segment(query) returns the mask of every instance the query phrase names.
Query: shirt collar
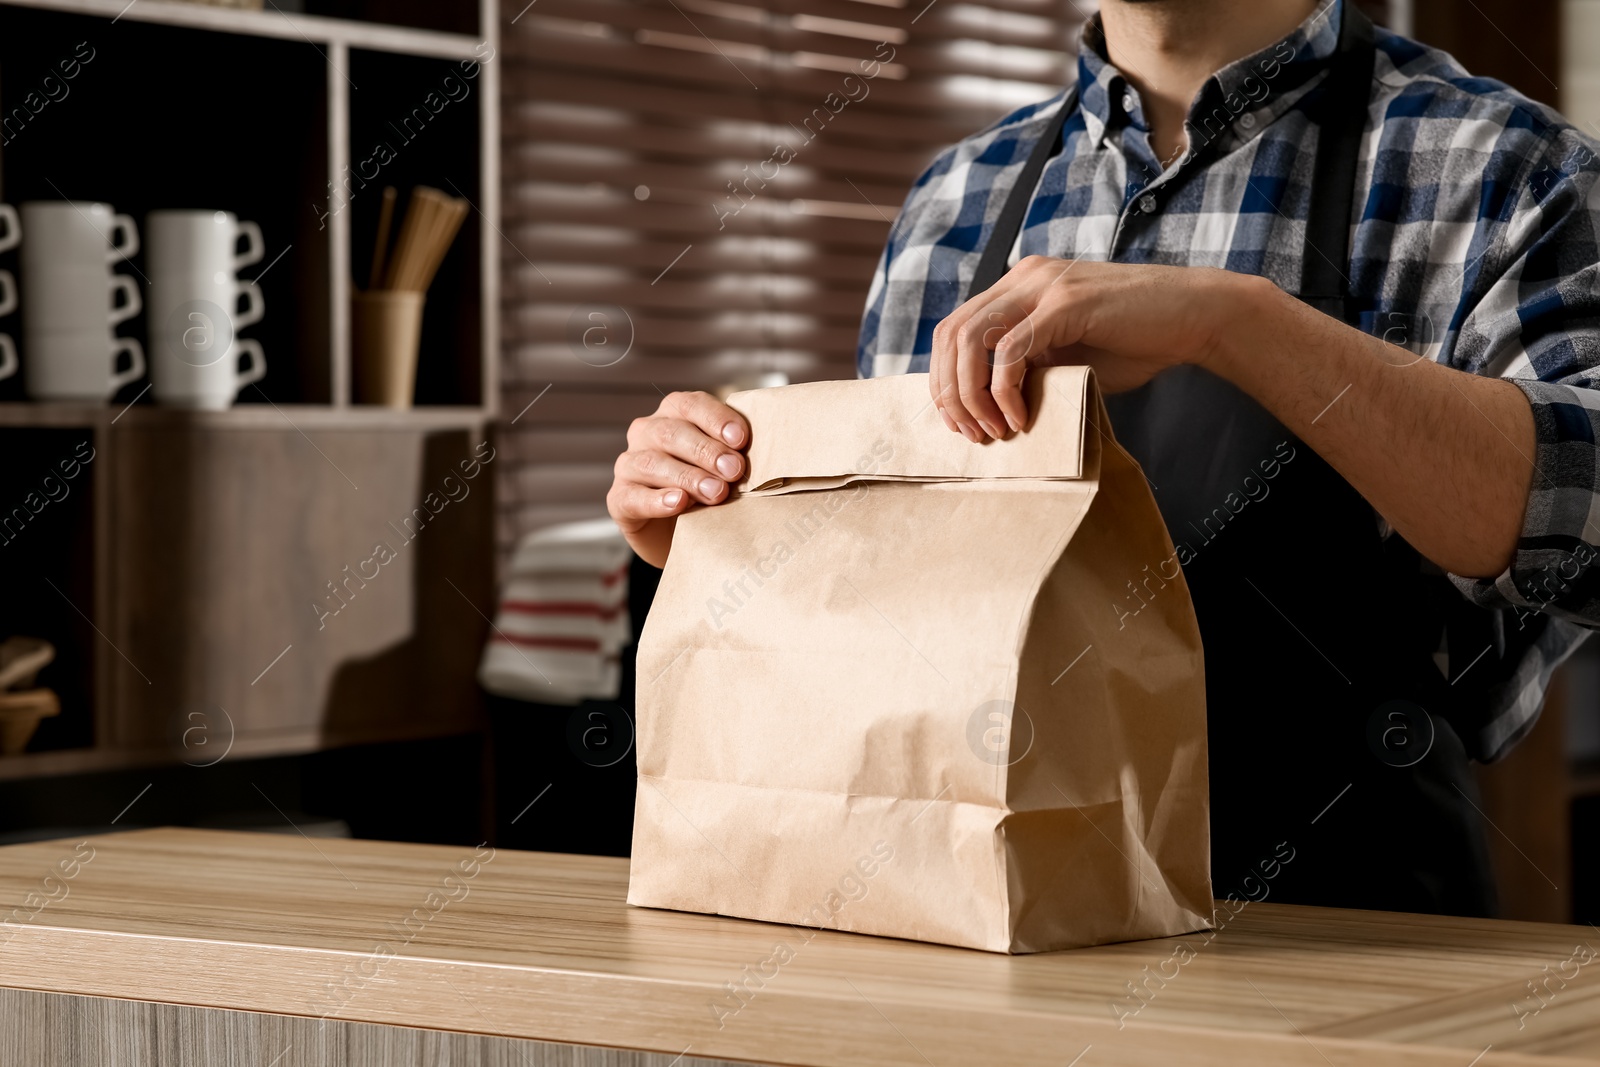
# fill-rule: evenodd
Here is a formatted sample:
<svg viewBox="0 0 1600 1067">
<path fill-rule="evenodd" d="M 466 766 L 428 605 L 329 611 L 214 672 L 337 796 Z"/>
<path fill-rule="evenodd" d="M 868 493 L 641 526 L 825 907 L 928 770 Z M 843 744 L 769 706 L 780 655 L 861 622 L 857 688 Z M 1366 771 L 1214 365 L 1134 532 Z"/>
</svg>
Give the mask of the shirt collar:
<svg viewBox="0 0 1600 1067">
<path fill-rule="evenodd" d="M 1338 47 L 1344 0 L 1321 0 L 1316 9 L 1290 34 L 1278 42 L 1217 71 L 1200 90 L 1191 106 L 1187 122 L 1190 129 L 1191 151 L 1225 131 L 1244 141 L 1290 109 L 1301 97 L 1309 79 L 1327 68 Z M 1101 17 L 1096 12 L 1085 26 L 1078 52 L 1078 90 L 1086 131 L 1092 145 L 1100 148 L 1108 131 L 1125 122 L 1142 129 L 1146 127 L 1137 93 L 1108 57 Z"/>
</svg>

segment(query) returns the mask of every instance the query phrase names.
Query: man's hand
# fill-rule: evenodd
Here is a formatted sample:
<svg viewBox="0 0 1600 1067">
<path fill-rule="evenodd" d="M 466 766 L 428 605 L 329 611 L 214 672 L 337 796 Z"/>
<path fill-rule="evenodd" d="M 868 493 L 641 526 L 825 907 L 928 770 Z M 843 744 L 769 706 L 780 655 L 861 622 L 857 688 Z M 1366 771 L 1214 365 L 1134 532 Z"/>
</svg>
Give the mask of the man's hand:
<svg viewBox="0 0 1600 1067">
<path fill-rule="evenodd" d="M 1136 388 L 1172 364 L 1193 363 L 1238 386 L 1326 460 L 1423 555 L 1451 573 L 1474 578 L 1496 577 L 1513 561 L 1534 471 L 1536 440 L 1532 411 L 1524 393 L 1510 382 L 1460 371 L 1365 333 L 1302 303 L 1265 279 L 1216 269 L 1096 263 L 1028 257 L 991 288 L 955 310 L 935 331 L 929 385 L 948 425 L 977 443 L 1024 427 L 1027 416 L 1019 386 L 1029 364 L 1088 363 L 1107 393 Z"/>
<path fill-rule="evenodd" d="M 704 392 L 675 392 L 664 398 L 654 415 L 634 420 L 628 431 L 628 450 L 619 456 L 614 466 L 614 481 L 607 497 L 608 511 L 638 555 L 656 567 L 665 565 L 677 517 L 694 502 L 711 505 L 726 500 L 730 484 L 744 473 L 746 461 L 739 451 L 749 444 L 749 428 L 741 414 Z"/>
<path fill-rule="evenodd" d="M 935 328 L 930 366 L 930 389 L 947 426 L 976 442 L 1022 429 L 1028 419 L 1020 386 L 1029 365 L 1088 364 L 1094 368 L 1103 390 L 1114 393 L 1142 385 L 1162 369 L 1179 363 L 1205 363 L 1241 301 L 1235 298 L 1241 286 L 1260 280 L 1216 269 L 1103 263 L 1030 256 L 1020 261 L 989 290 L 962 304 Z"/>
</svg>

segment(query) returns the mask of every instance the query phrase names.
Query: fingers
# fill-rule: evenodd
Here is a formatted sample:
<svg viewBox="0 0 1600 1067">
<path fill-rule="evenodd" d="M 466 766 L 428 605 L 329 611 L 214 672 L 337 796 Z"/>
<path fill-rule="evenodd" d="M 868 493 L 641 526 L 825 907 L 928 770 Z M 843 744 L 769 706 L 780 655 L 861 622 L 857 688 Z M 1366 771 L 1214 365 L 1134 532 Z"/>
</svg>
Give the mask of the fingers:
<svg viewBox="0 0 1600 1067">
<path fill-rule="evenodd" d="M 962 434 L 975 443 L 1004 436 L 1007 423 L 1004 415 L 990 394 L 990 349 L 1005 334 L 1007 325 L 1004 305 L 984 296 L 974 299 L 956 310 L 936 327 L 930 362 L 930 385 L 947 427 Z"/>
<path fill-rule="evenodd" d="M 627 433 L 628 448 L 615 462 L 613 484 L 607 496 L 608 511 L 637 550 L 658 565 L 664 561 L 670 542 L 671 520 L 694 504 L 717 504 L 728 498 L 731 484 L 746 473 L 747 462 L 738 450 L 749 443 L 749 425 L 736 411 L 705 393 L 673 393 L 665 398 L 654 416 L 634 420 Z"/>
<path fill-rule="evenodd" d="M 1046 295 L 1042 297 L 1031 313 L 1020 317 L 997 343 L 994 350 L 990 392 L 1004 416 L 1010 431 L 1021 431 L 1026 424 L 1027 413 L 1021 387 L 1029 367 L 1046 356 L 1050 350 L 1052 338 L 1060 331 L 1061 302 Z"/>
<path fill-rule="evenodd" d="M 681 491 L 697 502 L 705 504 L 719 504 L 728 494 L 728 482 L 694 465 L 665 452 L 653 449 L 630 450 L 618 458 L 614 469 L 615 485 L 630 484 L 657 491 Z M 666 505 L 667 497 L 665 492 L 659 494 L 662 503 Z"/>
<path fill-rule="evenodd" d="M 692 497 L 680 488 L 661 489 L 635 483 L 618 481 L 613 484 L 607 495 L 607 505 L 610 515 L 624 534 L 635 534 L 651 521 L 674 517 L 686 509 L 692 501 Z"/>
<path fill-rule="evenodd" d="M 1005 435 L 1005 418 L 990 392 L 992 347 L 1005 333 L 1005 315 L 996 304 L 991 303 L 966 321 L 956 333 L 957 346 L 956 377 L 961 404 L 969 416 L 968 425 L 982 437 L 999 439 Z"/>
<path fill-rule="evenodd" d="M 749 441 L 749 426 L 741 414 L 705 392 L 674 392 L 664 399 L 658 414 L 678 417 L 692 423 L 708 436 L 736 449 L 745 448 Z"/>
<path fill-rule="evenodd" d="M 629 430 L 629 451 L 659 451 L 697 467 L 707 475 L 726 481 L 735 481 L 744 473 L 746 461 L 740 453 L 705 434 L 700 426 L 683 419 L 659 415 L 634 421 Z"/>
<path fill-rule="evenodd" d="M 749 445 L 750 431 L 747 421 L 731 407 L 703 392 L 675 392 L 665 397 L 654 415 L 634 420 L 627 431 L 628 448 L 614 464 L 614 481 L 607 495 L 608 512 L 639 555 L 655 566 L 664 566 L 670 547 L 676 517 L 694 504 L 718 504 L 730 496 L 730 484 L 745 474 L 747 462 L 739 451 Z"/>
<path fill-rule="evenodd" d="M 1029 364 L 1026 358 L 1013 358 L 1011 352 L 1002 357 L 1002 351 L 997 351 L 989 386 L 990 392 L 1003 415 L 1007 428 L 1013 432 L 1019 432 L 1025 427 L 1027 419 L 1026 405 L 1020 388 Z"/>
<path fill-rule="evenodd" d="M 941 371 L 938 359 L 931 355 L 929 366 L 929 382 L 930 392 L 934 406 L 947 429 L 953 432 L 960 432 L 958 427 L 945 409 L 946 390 L 941 381 Z"/>
<path fill-rule="evenodd" d="M 956 309 L 936 326 L 933 337 L 933 347 L 930 357 L 930 378 L 938 381 L 935 402 L 947 427 L 953 431 L 961 433 L 974 443 L 983 440 L 983 434 L 963 403 L 960 384 L 960 369 L 959 336 L 971 315 L 972 301 Z"/>
<path fill-rule="evenodd" d="M 1014 266 L 993 288 L 958 307 L 935 327 L 929 365 L 930 388 L 947 426 L 976 442 L 1021 430 L 1026 425 L 1027 411 L 1021 388 L 1029 363 L 1049 348 L 1048 339 L 1057 325 L 1044 306 L 1059 304 L 1054 291 L 1076 263 L 1030 255 Z"/>
</svg>

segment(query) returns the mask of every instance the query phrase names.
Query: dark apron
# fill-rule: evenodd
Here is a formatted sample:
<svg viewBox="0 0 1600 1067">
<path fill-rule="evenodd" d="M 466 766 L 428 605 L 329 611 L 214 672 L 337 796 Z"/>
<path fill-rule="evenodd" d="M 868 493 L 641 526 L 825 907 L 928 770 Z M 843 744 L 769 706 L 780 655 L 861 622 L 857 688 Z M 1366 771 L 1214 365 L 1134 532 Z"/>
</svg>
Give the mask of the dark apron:
<svg viewBox="0 0 1600 1067">
<path fill-rule="evenodd" d="M 1451 722 L 1453 693 L 1433 659 L 1456 593 L 1398 535 L 1382 538 L 1374 510 L 1342 477 L 1262 407 L 1226 381 L 1197 368 L 1178 366 L 1134 391 L 1106 398 L 1116 437 L 1143 467 L 1181 559 L 1204 642 L 1208 708 L 1213 876 L 1216 895 L 1329 906 L 1490 915 L 1494 899 L 1473 777 L 1464 747 Z M 1307 104 L 1320 125 L 1299 299 L 1354 326 L 1358 318 L 1345 282 L 1359 143 L 1366 121 L 1374 56 L 1371 22 L 1346 3 L 1339 47 L 1330 75 Z M 1070 97 L 1019 175 L 984 253 L 968 296 L 986 290 L 1001 274 L 1046 159 L 1055 153 Z M 1125 611 L 1139 607 L 1131 592 Z"/>
</svg>

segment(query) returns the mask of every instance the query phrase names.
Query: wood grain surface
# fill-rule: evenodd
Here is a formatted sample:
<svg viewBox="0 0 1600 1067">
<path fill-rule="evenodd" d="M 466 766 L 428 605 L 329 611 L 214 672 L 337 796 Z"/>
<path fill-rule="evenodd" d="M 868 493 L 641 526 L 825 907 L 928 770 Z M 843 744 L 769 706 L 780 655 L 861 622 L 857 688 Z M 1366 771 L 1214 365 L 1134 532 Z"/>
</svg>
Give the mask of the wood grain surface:
<svg viewBox="0 0 1600 1067">
<path fill-rule="evenodd" d="M 419 1028 L 332 1021 L 301 1017 L 0 988 L 0 1063 L 44 1067 L 729 1067 L 732 1061 L 516 1039 Z"/>
<path fill-rule="evenodd" d="M 1592 1063 L 1600 1059 L 1600 932 L 1582 927 L 1245 904 L 1214 934 L 1019 957 L 626 906 L 627 861 L 607 858 L 160 828 L 0 848 L 0 986 L 767 1063 L 834 1065 L 1082 1064 L 1410 1064 L 1443 1066 Z M 572 817 L 552 799 L 542 818 Z M 915 877 L 889 867 L 879 877 Z"/>
</svg>

